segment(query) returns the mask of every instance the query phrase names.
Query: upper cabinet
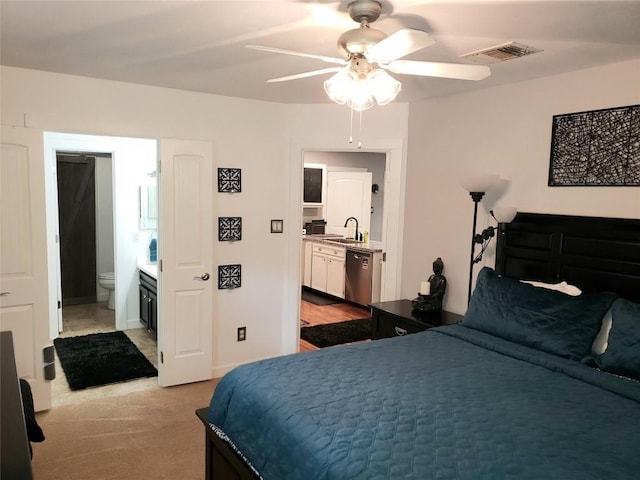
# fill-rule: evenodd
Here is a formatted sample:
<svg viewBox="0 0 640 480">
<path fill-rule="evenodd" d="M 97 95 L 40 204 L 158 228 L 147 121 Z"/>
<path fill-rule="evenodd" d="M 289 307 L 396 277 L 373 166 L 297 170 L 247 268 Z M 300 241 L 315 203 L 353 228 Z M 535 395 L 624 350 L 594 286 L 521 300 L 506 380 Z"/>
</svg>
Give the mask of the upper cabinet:
<svg viewBox="0 0 640 480">
<path fill-rule="evenodd" d="M 303 195 L 303 202 L 304 206 L 319 206 L 324 204 L 326 200 L 326 165 L 322 164 L 318 164 L 304 163 L 304 170 Z"/>
<path fill-rule="evenodd" d="M 338 171 L 329 171 L 328 176 L 326 211 L 326 233 L 337 234 L 348 236 L 348 231 L 345 227 L 345 222 L 350 217 L 355 217 L 358 222 L 358 232 L 370 232 L 371 215 L 372 177 L 372 172 Z"/>
</svg>

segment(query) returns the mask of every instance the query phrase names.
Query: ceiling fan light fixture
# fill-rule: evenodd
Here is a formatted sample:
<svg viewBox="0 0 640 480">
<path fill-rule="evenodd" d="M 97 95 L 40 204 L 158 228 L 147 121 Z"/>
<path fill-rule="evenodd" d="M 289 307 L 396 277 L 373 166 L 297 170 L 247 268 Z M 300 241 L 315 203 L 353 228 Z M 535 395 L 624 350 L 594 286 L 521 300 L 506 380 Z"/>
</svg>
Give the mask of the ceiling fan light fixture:
<svg viewBox="0 0 640 480">
<path fill-rule="evenodd" d="M 373 96 L 378 104 L 379 105 L 385 105 L 393 101 L 401 90 L 401 82 L 398 81 L 382 69 L 378 68 L 372 70 L 367 77 L 367 81 Z"/>
<path fill-rule="evenodd" d="M 348 100 L 354 79 L 354 76 L 349 67 L 346 67 L 324 82 L 324 87 L 325 91 L 331 100 L 339 104 L 345 104 Z"/>
<path fill-rule="evenodd" d="M 371 108 L 374 104 L 374 98 L 368 79 L 363 79 L 360 78 L 352 82 L 350 90 L 346 104 L 355 111 L 362 111 Z"/>
</svg>

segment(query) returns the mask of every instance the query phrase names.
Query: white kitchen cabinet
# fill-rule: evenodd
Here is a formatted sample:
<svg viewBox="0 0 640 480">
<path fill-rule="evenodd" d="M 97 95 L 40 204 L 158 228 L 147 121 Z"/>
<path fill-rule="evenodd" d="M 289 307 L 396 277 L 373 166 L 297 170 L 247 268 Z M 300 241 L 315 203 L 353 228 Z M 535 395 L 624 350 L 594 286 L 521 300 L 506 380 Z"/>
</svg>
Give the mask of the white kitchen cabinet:
<svg viewBox="0 0 640 480">
<path fill-rule="evenodd" d="M 346 248 L 336 247 L 314 243 L 312 244 L 311 267 L 311 288 L 340 298 L 344 298 L 345 286 L 345 264 Z"/>
<path fill-rule="evenodd" d="M 311 287 L 312 256 L 312 252 L 313 242 L 308 241 L 304 241 L 303 256 L 303 276 L 302 274 L 303 282 L 303 286 Z"/>
<path fill-rule="evenodd" d="M 327 198 L 326 219 L 327 223 L 325 229 L 326 233 L 331 233 L 349 236 L 348 231 L 345 227 L 345 222 L 350 216 L 358 219 L 358 232 L 370 231 L 371 211 L 371 196 L 372 172 L 330 171 L 328 175 Z"/>
</svg>

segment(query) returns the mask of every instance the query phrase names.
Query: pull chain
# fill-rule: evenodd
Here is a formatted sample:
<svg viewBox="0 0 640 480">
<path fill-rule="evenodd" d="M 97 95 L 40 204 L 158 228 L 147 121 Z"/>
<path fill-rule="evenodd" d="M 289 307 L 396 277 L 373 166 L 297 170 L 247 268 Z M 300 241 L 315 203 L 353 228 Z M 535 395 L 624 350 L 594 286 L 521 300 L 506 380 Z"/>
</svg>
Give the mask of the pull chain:
<svg viewBox="0 0 640 480">
<path fill-rule="evenodd" d="M 349 143 L 352 144 L 353 142 L 353 110 L 354 109 L 350 108 L 350 128 Z"/>
<path fill-rule="evenodd" d="M 359 134 L 358 145 L 358 149 L 360 149 L 362 148 L 362 144 L 361 140 L 362 136 L 362 109 L 359 113 Z"/>
</svg>

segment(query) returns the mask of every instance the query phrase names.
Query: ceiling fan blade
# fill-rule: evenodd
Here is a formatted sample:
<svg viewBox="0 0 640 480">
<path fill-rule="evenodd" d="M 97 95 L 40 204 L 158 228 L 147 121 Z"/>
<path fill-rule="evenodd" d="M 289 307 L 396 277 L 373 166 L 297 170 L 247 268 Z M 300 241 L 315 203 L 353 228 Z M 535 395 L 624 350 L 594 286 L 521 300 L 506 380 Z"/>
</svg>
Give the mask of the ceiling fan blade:
<svg viewBox="0 0 640 480">
<path fill-rule="evenodd" d="M 318 55 L 295 51 L 271 47 L 260 45 L 245 45 L 245 47 L 250 49 L 263 51 L 282 54 L 304 57 L 317 59 L 329 63 L 335 63 L 343 65 L 347 63 L 344 59 L 336 57 L 331 57 Z"/>
<path fill-rule="evenodd" d="M 387 63 L 429 46 L 435 43 L 429 34 L 421 30 L 409 28 L 404 28 L 392 34 L 371 47 L 366 51 L 365 56 L 370 62 L 381 63 Z"/>
<path fill-rule="evenodd" d="M 280 82 L 310 77 L 320 75 L 327 73 L 336 72 L 340 71 L 344 67 L 331 67 L 323 69 L 312 71 L 281 77 L 271 79 L 267 80 L 267 83 L 271 83 Z"/>
<path fill-rule="evenodd" d="M 491 74 L 489 67 L 482 65 L 475 65 L 418 61 L 410 61 L 398 60 L 392 62 L 387 65 L 382 65 L 382 67 L 394 73 L 449 78 L 467 80 L 481 80 L 487 77 Z"/>
</svg>

